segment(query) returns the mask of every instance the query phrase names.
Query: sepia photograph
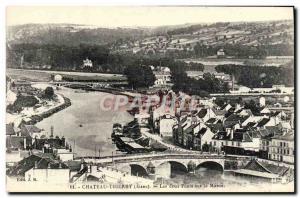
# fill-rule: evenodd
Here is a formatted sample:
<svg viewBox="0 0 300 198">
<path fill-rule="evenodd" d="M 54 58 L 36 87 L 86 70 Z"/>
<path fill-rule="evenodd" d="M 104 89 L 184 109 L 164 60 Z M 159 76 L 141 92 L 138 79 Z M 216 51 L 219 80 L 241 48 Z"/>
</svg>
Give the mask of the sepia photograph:
<svg viewBox="0 0 300 198">
<path fill-rule="evenodd" d="M 61 193 L 199 193 L 296 193 L 295 161 L 296 145 L 294 133 L 295 127 L 295 30 L 295 10 L 293 6 L 137 6 L 7 6 L 5 15 L 6 87 L 5 113 L 6 127 L 5 169 L 6 191 L 12 193 Z"/>
</svg>

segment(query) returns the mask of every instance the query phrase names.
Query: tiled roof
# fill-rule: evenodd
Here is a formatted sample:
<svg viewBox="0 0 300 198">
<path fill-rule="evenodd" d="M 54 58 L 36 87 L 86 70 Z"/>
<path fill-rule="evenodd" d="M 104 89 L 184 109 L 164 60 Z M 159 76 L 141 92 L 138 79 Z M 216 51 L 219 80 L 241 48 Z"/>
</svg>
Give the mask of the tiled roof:
<svg viewBox="0 0 300 198">
<path fill-rule="evenodd" d="M 271 173 L 281 175 L 283 175 L 289 168 L 284 166 L 280 166 L 272 164 L 267 163 L 262 161 L 259 161 L 258 163 Z"/>
<path fill-rule="evenodd" d="M 15 166 L 8 170 L 8 175 L 13 175 L 15 176 L 20 175 L 24 176 L 25 172 L 26 172 L 37 165 L 37 168 L 40 169 L 45 169 L 49 167 L 54 169 L 55 168 L 59 168 L 59 165 L 60 167 L 65 169 L 69 167 L 66 164 L 62 163 L 57 160 L 55 160 L 53 156 L 51 157 L 48 155 L 43 156 L 43 154 L 39 155 L 34 154 L 22 160 Z"/>
<path fill-rule="evenodd" d="M 219 116 L 226 116 L 224 115 L 228 112 L 225 110 L 213 110 L 216 115 Z"/>
<path fill-rule="evenodd" d="M 69 167 L 70 171 L 79 171 L 81 168 L 81 161 L 69 161 L 65 162 L 68 167 Z"/>
<path fill-rule="evenodd" d="M 240 120 L 241 123 L 247 119 L 249 117 L 242 117 L 236 114 L 232 114 L 224 121 L 227 122 L 225 121 L 230 122 L 237 122 L 237 124 Z"/>
<path fill-rule="evenodd" d="M 222 123 L 217 123 L 215 124 L 207 124 L 207 125 L 213 133 L 216 133 L 220 131 L 224 131 L 225 130 Z"/>
<path fill-rule="evenodd" d="M 210 118 L 210 119 L 205 122 L 207 123 L 211 123 L 211 124 L 215 122 L 216 122 L 217 119 L 215 118 Z"/>
<path fill-rule="evenodd" d="M 200 118 L 206 117 L 205 116 L 207 113 L 207 109 L 201 109 L 196 115 Z"/>
<path fill-rule="evenodd" d="M 231 139 L 230 135 L 227 135 L 227 132 L 218 132 L 213 138 L 213 139 L 224 140 L 228 140 L 242 142 L 252 142 L 252 140 L 250 136 L 247 132 L 233 132 L 233 138 Z"/>
<path fill-rule="evenodd" d="M 27 137 L 32 135 L 32 133 L 40 133 L 41 131 L 42 130 L 37 127 L 33 125 L 22 125 L 21 128 L 21 135 L 23 136 L 27 136 Z"/>
<path fill-rule="evenodd" d="M 207 128 L 204 127 L 200 129 L 197 135 L 197 136 L 204 135 L 206 133 L 207 129 Z"/>
<path fill-rule="evenodd" d="M 294 141 L 294 132 L 289 132 L 283 135 L 279 136 L 272 137 L 275 139 L 284 140 L 290 141 Z"/>
</svg>

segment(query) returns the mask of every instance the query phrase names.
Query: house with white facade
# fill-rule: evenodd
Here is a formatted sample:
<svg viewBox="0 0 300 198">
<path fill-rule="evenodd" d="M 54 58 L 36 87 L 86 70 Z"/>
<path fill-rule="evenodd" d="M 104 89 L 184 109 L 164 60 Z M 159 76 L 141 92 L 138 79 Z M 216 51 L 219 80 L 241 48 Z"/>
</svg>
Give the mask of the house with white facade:
<svg viewBox="0 0 300 198">
<path fill-rule="evenodd" d="M 278 161 L 283 162 L 290 163 L 294 163 L 294 152 L 295 154 L 294 145 L 294 141 L 295 141 L 294 137 L 294 133 L 293 130 L 282 135 L 272 137 L 269 155 L 269 159 Z"/>
<path fill-rule="evenodd" d="M 172 137 L 173 135 L 173 127 L 177 124 L 177 120 L 176 117 L 169 115 L 171 114 L 166 114 L 166 115 L 160 118 L 159 125 L 159 132 L 162 137 Z"/>
<path fill-rule="evenodd" d="M 83 59 L 83 63 L 82 68 L 92 68 L 93 66 L 93 64 L 91 60 L 87 58 L 84 60 Z"/>
</svg>

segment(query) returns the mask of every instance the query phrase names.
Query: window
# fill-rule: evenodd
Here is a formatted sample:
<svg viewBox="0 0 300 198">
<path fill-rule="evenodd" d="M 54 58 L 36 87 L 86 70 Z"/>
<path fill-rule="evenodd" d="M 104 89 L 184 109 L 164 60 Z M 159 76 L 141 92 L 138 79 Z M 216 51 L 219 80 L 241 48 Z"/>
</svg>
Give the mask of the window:
<svg viewBox="0 0 300 198">
<path fill-rule="evenodd" d="M 234 142 L 232 140 L 232 146 L 234 146 Z"/>
</svg>

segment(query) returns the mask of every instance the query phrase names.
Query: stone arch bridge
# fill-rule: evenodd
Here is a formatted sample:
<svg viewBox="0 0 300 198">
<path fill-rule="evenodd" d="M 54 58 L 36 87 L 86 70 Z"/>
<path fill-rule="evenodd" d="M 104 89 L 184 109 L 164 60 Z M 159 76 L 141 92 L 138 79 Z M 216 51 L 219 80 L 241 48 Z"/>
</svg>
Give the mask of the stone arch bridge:
<svg viewBox="0 0 300 198">
<path fill-rule="evenodd" d="M 141 154 L 135 155 L 113 156 L 98 158 L 88 157 L 84 157 L 85 162 L 90 163 L 97 164 L 100 166 L 112 166 L 119 170 L 130 173 L 133 175 L 156 178 L 157 177 L 164 177 L 168 178 L 174 173 L 194 173 L 198 170 L 202 168 L 207 169 L 207 168 L 212 169 L 223 172 L 224 168 L 225 158 L 223 155 L 211 154 L 180 153 L 179 153 L 157 153 L 153 154 Z"/>
</svg>

